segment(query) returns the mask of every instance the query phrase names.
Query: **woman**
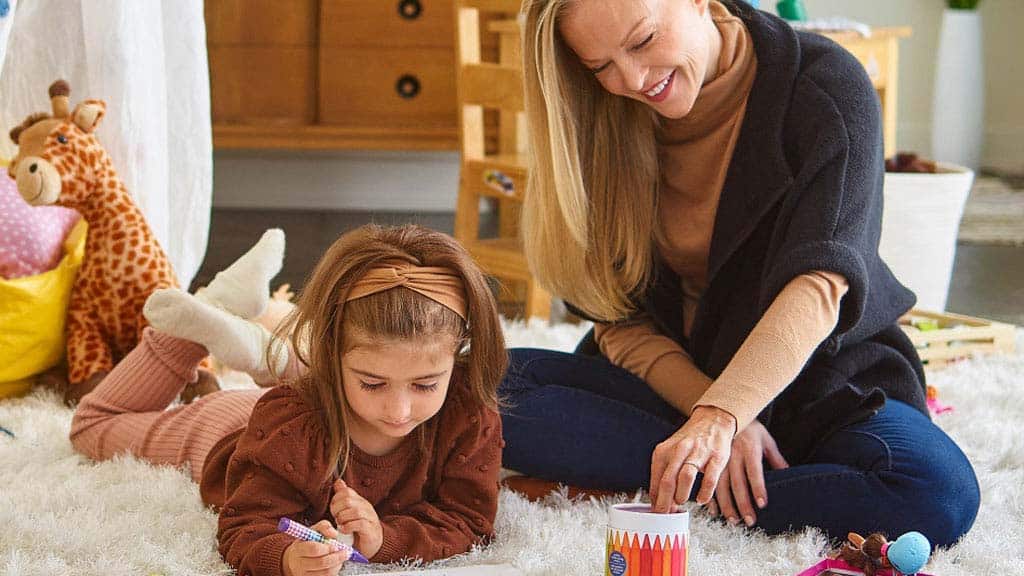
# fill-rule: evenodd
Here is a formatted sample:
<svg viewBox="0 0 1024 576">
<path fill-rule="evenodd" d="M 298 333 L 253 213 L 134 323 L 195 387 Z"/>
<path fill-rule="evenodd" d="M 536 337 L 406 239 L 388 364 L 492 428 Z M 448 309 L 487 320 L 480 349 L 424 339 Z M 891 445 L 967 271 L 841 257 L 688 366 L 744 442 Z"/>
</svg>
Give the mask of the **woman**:
<svg viewBox="0 0 1024 576">
<path fill-rule="evenodd" d="M 822 36 L 795 32 L 782 21 L 739 2 L 706 0 L 526 0 L 523 56 L 533 163 L 523 222 L 526 255 L 539 282 L 597 324 L 575 354 L 515 349 L 502 391 L 513 407 L 505 417 L 505 466 L 545 479 L 602 489 L 648 488 L 656 511 L 692 498 L 729 520 L 775 534 L 812 525 L 839 539 L 848 533 L 921 531 L 937 546 L 951 545 L 972 526 L 979 504 L 978 482 L 962 450 L 928 419 L 921 361 L 896 321 L 915 301 L 878 256 L 884 167 L 877 96 L 857 60 Z"/>
</svg>

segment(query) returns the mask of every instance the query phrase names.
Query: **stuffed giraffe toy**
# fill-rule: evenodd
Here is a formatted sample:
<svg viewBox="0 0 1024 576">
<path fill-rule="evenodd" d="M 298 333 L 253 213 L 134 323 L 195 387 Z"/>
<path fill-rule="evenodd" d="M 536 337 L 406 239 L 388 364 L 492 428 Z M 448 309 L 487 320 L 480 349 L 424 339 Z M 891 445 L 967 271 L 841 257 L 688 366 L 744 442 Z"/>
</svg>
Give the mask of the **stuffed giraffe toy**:
<svg viewBox="0 0 1024 576">
<path fill-rule="evenodd" d="M 99 100 L 84 100 L 72 110 L 69 103 L 70 88 L 67 82 L 59 79 L 49 87 L 52 114 L 34 114 L 10 132 L 11 139 L 19 146 L 18 154 L 8 168 L 22 197 L 31 205 L 58 204 L 78 211 L 89 225 L 84 260 L 74 284 L 68 310 L 67 332 L 68 398 L 76 400 L 93 388 L 114 365 L 137 344 L 147 323 L 142 313 L 147 298 L 158 288 L 178 287 L 178 282 L 167 257 L 115 169 L 109 156 L 96 138 L 95 131 L 105 112 L 106 104 Z"/>
</svg>

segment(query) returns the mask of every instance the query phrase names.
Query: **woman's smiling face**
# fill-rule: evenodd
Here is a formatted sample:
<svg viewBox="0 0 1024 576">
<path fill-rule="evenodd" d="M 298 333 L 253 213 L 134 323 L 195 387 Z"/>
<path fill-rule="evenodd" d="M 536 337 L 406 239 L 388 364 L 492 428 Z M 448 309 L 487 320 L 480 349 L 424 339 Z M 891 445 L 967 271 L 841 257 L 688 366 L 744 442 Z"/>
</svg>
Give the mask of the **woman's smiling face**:
<svg viewBox="0 0 1024 576">
<path fill-rule="evenodd" d="M 710 34 L 717 33 L 708 15 L 709 0 L 578 0 L 570 4 L 559 20 L 559 32 L 567 45 L 608 92 L 644 102 L 665 118 L 680 118 L 686 116 L 692 108 L 701 87 L 709 78 L 712 43 Z"/>
</svg>

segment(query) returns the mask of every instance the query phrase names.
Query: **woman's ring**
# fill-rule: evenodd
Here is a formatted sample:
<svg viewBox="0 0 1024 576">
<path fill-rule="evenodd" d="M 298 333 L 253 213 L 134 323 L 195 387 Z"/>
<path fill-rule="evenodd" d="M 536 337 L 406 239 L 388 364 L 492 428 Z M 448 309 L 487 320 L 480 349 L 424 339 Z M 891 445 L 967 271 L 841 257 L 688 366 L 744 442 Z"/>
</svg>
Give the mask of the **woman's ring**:
<svg viewBox="0 0 1024 576">
<path fill-rule="evenodd" d="M 700 471 L 700 467 L 697 463 L 689 461 L 684 461 L 682 465 L 684 466 L 688 465 L 692 466 L 696 468 L 698 472 Z"/>
</svg>

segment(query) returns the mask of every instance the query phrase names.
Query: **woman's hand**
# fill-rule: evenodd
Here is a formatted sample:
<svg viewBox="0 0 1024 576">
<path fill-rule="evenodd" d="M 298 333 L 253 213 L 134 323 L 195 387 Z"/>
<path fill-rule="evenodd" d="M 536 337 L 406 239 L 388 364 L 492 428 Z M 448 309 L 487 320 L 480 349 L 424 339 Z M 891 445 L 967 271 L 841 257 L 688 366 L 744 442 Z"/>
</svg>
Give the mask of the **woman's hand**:
<svg viewBox="0 0 1024 576">
<path fill-rule="evenodd" d="M 688 499 L 698 472 L 702 472 L 704 476 L 696 501 L 703 505 L 711 500 L 720 476 L 729 459 L 732 441 L 736 428 L 736 420 L 731 414 L 718 408 L 709 406 L 699 406 L 693 410 L 688 421 L 674 434 L 655 448 L 652 457 L 650 488 L 653 512 L 668 512 L 677 504 L 682 504 Z"/>
<path fill-rule="evenodd" d="M 746 526 L 753 526 L 756 520 L 754 502 L 759 510 L 767 505 L 767 493 L 764 480 L 762 460 L 766 458 L 772 469 L 781 469 L 789 466 L 768 430 L 759 421 L 755 420 L 732 441 L 732 453 L 728 465 L 720 477 L 715 495 L 717 507 L 730 524 L 737 525 L 741 516 Z M 714 501 L 708 506 L 713 515 L 718 513 Z"/>
<path fill-rule="evenodd" d="M 330 509 L 341 532 L 347 534 L 354 534 L 354 547 L 368 559 L 376 555 L 383 543 L 382 529 L 378 515 L 371 504 L 339 478 L 334 483 L 335 493 L 330 502 Z"/>
<path fill-rule="evenodd" d="M 307 541 L 295 541 L 286 547 L 282 561 L 283 572 L 287 576 L 336 576 L 345 562 L 349 559 L 350 555 L 347 551 L 333 551 L 331 547 L 323 543 Z M 338 533 L 328 520 L 322 520 L 310 528 L 328 538 L 337 538 Z"/>
</svg>

